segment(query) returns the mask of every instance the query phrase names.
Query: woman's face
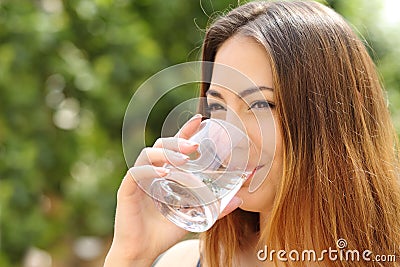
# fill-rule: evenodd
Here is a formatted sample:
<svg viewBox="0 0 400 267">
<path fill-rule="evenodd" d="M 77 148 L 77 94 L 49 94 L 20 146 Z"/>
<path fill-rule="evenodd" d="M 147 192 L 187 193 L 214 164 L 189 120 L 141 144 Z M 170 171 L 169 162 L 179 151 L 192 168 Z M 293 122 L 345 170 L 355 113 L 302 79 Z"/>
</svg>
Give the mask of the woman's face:
<svg viewBox="0 0 400 267">
<path fill-rule="evenodd" d="M 256 170 L 252 176 L 247 180 L 237 194 L 243 201 L 241 209 L 249 211 L 268 213 L 272 207 L 276 192 L 278 183 L 282 174 L 282 154 L 281 135 L 279 129 L 275 127 L 276 115 L 274 107 L 275 102 L 271 67 L 264 47 L 251 38 L 235 35 L 223 43 L 217 52 L 215 59 L 216 66 L 213 70 L 211 85 L 206 94 L 209 112 L 212 118 L 220 118 L 244 128 L 254 145 L 251 151 L 248 164 L 250 170 Z M 243 75 L 232 75 L 229 70 L 223 69 L 222 65 L 236 70 L 251 80 L 251 85 L 243 80 Z M 253 191 L 259 185 L 258 190 Z"/>
</svg>

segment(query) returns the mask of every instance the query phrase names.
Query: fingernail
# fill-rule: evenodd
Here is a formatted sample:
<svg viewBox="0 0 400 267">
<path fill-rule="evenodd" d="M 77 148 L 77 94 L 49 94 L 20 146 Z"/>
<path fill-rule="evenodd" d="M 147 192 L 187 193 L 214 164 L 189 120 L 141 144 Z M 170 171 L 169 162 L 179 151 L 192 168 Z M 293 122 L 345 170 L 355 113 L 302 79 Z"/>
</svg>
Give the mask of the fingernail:
<svg viewBox="0 0 400 267">
<path fill-rule="evenodd" d="M 189 158 L 190 157 L 186 155 L 181 153 L 173 153 L 173 157 L 175 157 L 175 159 L 180 160 L 188 160 Z"/>
<path fill-rule="evenodd" d="M 170 163 L 172 163 L 176 161 L 187 161 L 189 158 L 190 157 L 184 154 L 182 154 L 178 152 L 174 152 L 169 155 L 167 155 L 167 158 Z"/>
<path fill-rule="evenodd" d="M 154 167 L 155 171 L 161 176 L 163 176 L 169 173 L 170 171 L 169 169 L 162 167 Z"/>
<path fill-rule="evenodd" d="M 190 121 L 204 117 L 201 115 L 203 114 L 196 114 L 188 121 Z"/>
<path fill-rule="evenodd" d="M 187 140 L 183 143 L 186 145 L 194 147 L 198 147 L 199 145 L 199 143 L 193 141 Z"/>
<path fill-rule="evenodd" d="M 184 154 L 180 154 L 181 157 L 185 160 L 189 160 L 190 157 Z"/>
</svg>

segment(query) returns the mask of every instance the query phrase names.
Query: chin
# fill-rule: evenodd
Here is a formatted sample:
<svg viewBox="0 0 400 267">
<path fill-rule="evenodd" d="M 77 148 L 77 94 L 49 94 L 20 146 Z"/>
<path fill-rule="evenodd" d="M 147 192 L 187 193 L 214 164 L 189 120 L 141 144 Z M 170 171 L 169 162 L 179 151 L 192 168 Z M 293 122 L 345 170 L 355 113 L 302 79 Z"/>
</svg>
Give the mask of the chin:
<svg viewBox="0 0 400 267">
<path fill-rule="evenodd" d="M 239 208 L 246 211 L 258 212 L 259 211 L 256 206 L 257 206 L 257 203 L 256 199 L 254 199 L 254 193 L 252 194 L 248 192 L 248 188 L 247 186 L 243 186 L 238 192 L 236 195 L 238 197 L 242 199 L 243 201 L 242 205 Z M 256 204 L 255 206 L 252 205 Z"/>
<path fill-rule="evenodd" d="M 248 186 L 243 185 L 239 190 L 236 195 L 238 197 L 242 199 L 243 201 L 242 206 L 241 204 L 240 209 L 247 211 L 254 212 L 264 212 L 272 210 L 274 200 L 275 196 L 275 192 L 273 192 L 263 191 L 261 186 L 259 189 L 252 193 L 248 192 Z"/>
</svg>

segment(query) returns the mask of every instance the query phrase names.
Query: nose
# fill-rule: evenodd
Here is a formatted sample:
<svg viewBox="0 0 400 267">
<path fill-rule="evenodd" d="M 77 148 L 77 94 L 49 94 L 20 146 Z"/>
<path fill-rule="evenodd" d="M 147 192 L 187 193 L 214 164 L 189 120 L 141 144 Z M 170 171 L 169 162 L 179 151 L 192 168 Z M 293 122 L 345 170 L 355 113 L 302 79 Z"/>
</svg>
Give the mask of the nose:
<svg viewBox="0 0 400 267">
<path fill-rule="evenodd" d="M 256 141 L 261 131 L 261 125 L 258 123 L 258 127 L 254 128 L 248 120 L 248 117 L 244 117 L 243 113 L 240 109 L 240 105 L 236 110 L 235 105 L 227 108 L 225 120 L 229 123 L 233 125 L 240 130 L 247 136 L 247 140 L 237 147 L 237 149 L 242 151 L 240 154 L 244 157 L 249 157 L 248 166 L 249 169 L 253 169 L 259 164 L 261 153 L 260 148 L 256 145 Z"/>
<path fill-rule="evenodd" d="M 246 130 L 245 121 L 240 118 L 239 113 L 234 108 L 228 107 L 227 109 L 225 121 L 233 125 L 245 133 L 246 133 Z"/>
</svg>

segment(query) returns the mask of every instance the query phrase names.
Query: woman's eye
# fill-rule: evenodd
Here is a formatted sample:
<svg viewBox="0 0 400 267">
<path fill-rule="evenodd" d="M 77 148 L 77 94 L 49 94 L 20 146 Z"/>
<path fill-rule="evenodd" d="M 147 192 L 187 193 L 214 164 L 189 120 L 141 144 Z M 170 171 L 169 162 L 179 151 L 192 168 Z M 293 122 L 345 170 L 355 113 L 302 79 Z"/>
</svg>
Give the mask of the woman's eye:
<svg viewBox="0 0 400 267">
<path fill-rule="evenodd" d="M 274 108 L 275 106 L 274 104 L 266 101 L 257 101 L 253 103 L 252 103 L 249 108 L 250 109 L 259 109 Z"/>
<path fill-rule="evenodd" d="M 209 104 L 207 108 L 207 111 L 210 112 L 214 112 L 220 110 L 226 110 L 223 106 L 219 104 L 213 103 L 214 104 Z"/>
</svg>

